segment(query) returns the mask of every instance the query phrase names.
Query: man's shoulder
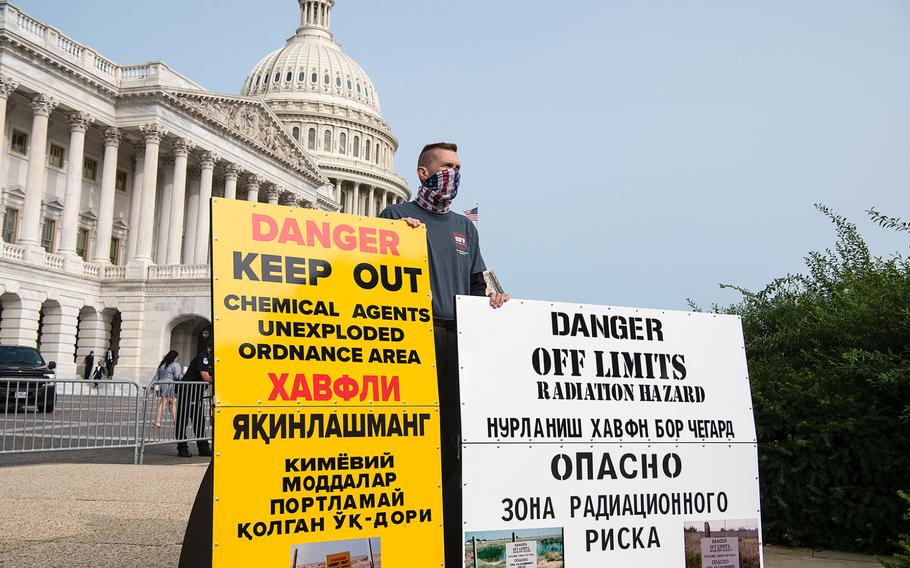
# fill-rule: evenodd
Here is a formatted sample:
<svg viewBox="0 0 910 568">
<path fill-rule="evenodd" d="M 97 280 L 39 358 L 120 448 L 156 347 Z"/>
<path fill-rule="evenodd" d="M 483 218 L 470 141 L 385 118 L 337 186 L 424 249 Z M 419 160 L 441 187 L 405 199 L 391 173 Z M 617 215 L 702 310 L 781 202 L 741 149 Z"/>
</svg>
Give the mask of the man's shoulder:
<svg viewBox="0 0 910 568">
<path fill-rule="evenodd" d="M 414 204 L 411 202 L 404 202 L 402 203 L 389 205 L 380 213 L 380 217 L 392 219 L 400 219 L 413 216 L 417 213 L 414 209 Z"/>
</svg>

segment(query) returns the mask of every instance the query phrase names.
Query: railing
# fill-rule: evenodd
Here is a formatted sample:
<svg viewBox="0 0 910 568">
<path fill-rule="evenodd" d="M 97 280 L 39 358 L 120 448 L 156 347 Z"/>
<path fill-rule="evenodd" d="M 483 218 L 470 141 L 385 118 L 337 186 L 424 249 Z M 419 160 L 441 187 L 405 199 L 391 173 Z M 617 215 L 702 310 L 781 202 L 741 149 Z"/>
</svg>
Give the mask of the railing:
<svg viewBox="0 0 910 568">
<path fill-rule="evenodd" d="M 206 264 L 202 265 L 149 265 L 148 280 L 163 280 L 172 279 L 179 280 L 206 279 L 210 277 L 209 265 Z"/>
<path fill-rule="evenodd" d="M 144 79 L 150 76 L 151 72 L 151 66 L 147 64 L 143 65 L 138 65 L 122 66 L 121 78 L 124 80 L 139 79 Z"/>
<path fill-rule="evenodd" d="M 134 463 L 142 463 L 146 446 L 171 444 L 186 446 L 195 441 L 198 453 L 211 455 L 212 423 L 212 391 L 209 383 L 184 381 L 155 383 L 148 389 L 130 381 L 58 379 L 50 377 L 43 379 L 0 378 L 0 454 L 115 448 L 133 448 Z"/>
<path fill-rule="evenodd" d="M 83 275 L 93 278 L 98 278 L 100 271 L 100 267 L 97 265 L 89 263 L 83 263 Z"/>
<path fill-rule="evenodd" d="M 108 75 L 114 76 L 117 68 L 115 64 L 104 58 L 96 54 L 94 57 L 94 67 L 104 73 Z"/>
<path fill-rule="evenodd" d="M 212 414 L 212 390 L 209 383 L 184 381 L 173 382 L 161 381 L 142 389 L 143 401 L 140 414 L 138 463 L 142 464 L 146 447 L 154 445 L 176 444 L 185 447 L 189 452 L 188 443 L 195 442 L 200 453 L 211 452 L 210 442 L 212 438 L 213 419 Z"/>
<path fill-rule="evenodd" d="M 102 279 L 122 279 L 126 277 L 126 267 L 124 266 L 108 265 L 110 266 L 104 266 L 101 275 Z"/>
<path fill-rule="evenodd" d="M 11 4 L 3 3 L 0 7 L 4 16 L 0 21 L 0 31 L 17 36 L 21 40 L 45 50 L 66 60 L 74 66 L 118 87 L 123 79 L 143 79 L 149 77 L 155 77 L 161 82 L 173 87 L 198 89 L 202 87 L 171 69 L 166 65 L 160 62 L 138 65 L 121 66 L 100 55 L 89 47 L 74 40 L 52 26 L 46 25 L 24 13 Z"/>
<path fill-rule="evenodd" d="M 53 269 L 62 270 L 64 265 L 64 257 L 59 255 L 51 254 L 46 254 L 45 259 L 45 267 Z"/>
<path fill-rule="evenodd" d="M 17 26 L 21 29 L 27 32 L 43 38 L 48 27 L 35 20 L 21 12 L 17 12 Z"/>
<path fill-rule="evenodd" d="M 30 379 L 2 379 L 0 383 L 0 405 L 3 412 L 0 416 L 0 453 L 15 453 L 106 448 L 134 448 L 134 462 L 138 461 L 140 442 L 138 435 L 139 427 L 140 389 L 136 383 L 125 381 L 98 381 Z"/>
<path fill-rule="evenodd" d="M 77 58 L 81 58 L 85 48 L 63 35 L 58 35 L 57 46 L 63 51 L 68 53 Z"/>
<path fill-rule="evenodd" d="M 24 257 L 24 247 L 19 246 L 8 243 L 2 243 L 2 248 L 0 248 L 0 257 L 18 261 L 22 261 Z"/>
</svg>

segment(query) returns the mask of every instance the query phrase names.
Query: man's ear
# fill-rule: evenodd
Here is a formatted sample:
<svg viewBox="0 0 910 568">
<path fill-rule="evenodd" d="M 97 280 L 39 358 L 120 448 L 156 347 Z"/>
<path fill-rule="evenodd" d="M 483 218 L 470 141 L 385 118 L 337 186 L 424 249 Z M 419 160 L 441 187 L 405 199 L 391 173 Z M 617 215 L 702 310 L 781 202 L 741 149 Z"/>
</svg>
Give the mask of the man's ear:
<svg viewBox="0 0 910 568">
<path fill-rule="evenodd" d="M 426 167 L 424 166 L 418 166 L 416 171 L 419 179 L 421 182 L 425 181 L 428 177 L 428 171 Z"/>
</svg>

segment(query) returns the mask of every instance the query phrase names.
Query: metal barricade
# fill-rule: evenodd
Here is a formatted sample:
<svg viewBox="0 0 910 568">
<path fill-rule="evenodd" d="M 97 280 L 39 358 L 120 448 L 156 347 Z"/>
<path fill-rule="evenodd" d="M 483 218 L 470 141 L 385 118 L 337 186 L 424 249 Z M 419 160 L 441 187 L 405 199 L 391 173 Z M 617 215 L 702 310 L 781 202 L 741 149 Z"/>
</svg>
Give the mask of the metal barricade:
<svg viewBox="0 0 910 568">
<path fill-rule="evenodd" d="M 138 460 L 139 388 L 134 382 L 103 380 L 96 383 L 90 380 L 61 380 L 0 378 L 0 402 L 2 409 L 0 416 L 0 454 L 12 453 L 109 448 L 134 448 L 134 461 Z"/>
<path fill-rule="evenodd" d="M 207 382 L 175 381 L 160 381 L 142 389 L 143 393 L 139 430 L 138 463 L 142 464 L 146 447 L 154 445 L 200 443 L 211 446 L 213 427 L 213 406 L 211 385 Z"/>
</svg>

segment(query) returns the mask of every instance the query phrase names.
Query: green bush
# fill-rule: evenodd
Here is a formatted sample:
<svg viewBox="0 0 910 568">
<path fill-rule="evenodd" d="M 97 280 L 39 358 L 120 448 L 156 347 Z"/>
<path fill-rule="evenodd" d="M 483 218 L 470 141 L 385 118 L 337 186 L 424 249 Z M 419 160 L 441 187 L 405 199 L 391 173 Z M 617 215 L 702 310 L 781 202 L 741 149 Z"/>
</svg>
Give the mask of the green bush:
<svg viewBox="0 0 910 568">
<path fill-rule="evenodd" d="M 910 487 L 910 262 L 899 254 L 889 258 L 873 257 L 854 225 L 823 206 L 815 206 L 833 222 L 838 236 L 833 250 L 811 253 L 806 257 L 807 273 L 778 278 L 758 293 L 742 290 L 742 302 L 719 311 L 742 316 L 758 435 L 762 513 L 765 540 L 772 543 L 865 552 L 892 552 L 899 533 L 907 526 L 898 492 Z M 908 224 L 870 210 L 873 221 L 896 230 L 908 231 Z"/>
<path fill-rule="evenodd" d="M 506 548 L 502 545 L 490 545 L 477 551 L 477 557 L 482 560 L 489 561 L 496 561 L 502 559 Z"/>
<path fill-rule="evenodd" d="M 900 536 L 897 543 L 899 551 L 895 555 L 894 562 L 879 559 L 882 565 L 886 568 L 910 568 L 910 531 Z M 900 497 L 905 501 L 908 508 L 903 518 L 910 521 L 910 494 L 903 492 L 899 492 Z"/>
</svg>

